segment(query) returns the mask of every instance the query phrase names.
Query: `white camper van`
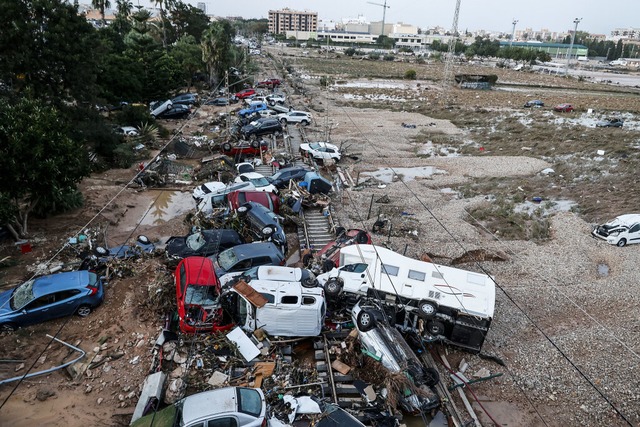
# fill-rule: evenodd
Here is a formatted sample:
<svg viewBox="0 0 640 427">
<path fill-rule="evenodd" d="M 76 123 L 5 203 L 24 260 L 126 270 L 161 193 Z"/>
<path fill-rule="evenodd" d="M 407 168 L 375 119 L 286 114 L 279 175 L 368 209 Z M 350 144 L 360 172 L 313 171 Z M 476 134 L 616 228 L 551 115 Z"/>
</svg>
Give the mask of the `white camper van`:
<svg viewBox="0 0 640 427">
<path fill-rule="evenodd" d="M 250 284 L 240 281 L 231 288 L 225 295 L 226 303 L 231 305 L 229 312 L 233 313 L 234 323 L 247 331 L 251 332 L 261 328 L 271 336 L 302 337 L 319 335 L 323 326 L 326 313 L 326 305 L 322 288 L 305 288 L 298 282 L 264 280 L 251 280 Z"/>
<path fill-rule="evenodd" d="M 407 315 L 397 321 L 399 327 L 418 330 L 423 326 L 425 333 L 472 351 L 480 351 L 493 316 L 495 303 L 495 282 L 487 275 L 417 260 L 404 256 L 383 247 L 354 244 L 341 249 L 339 267 L 318 276 L 318 281 L 324 288 L 329 299 L 338 298 L 343 294 L 376 299 L 386 304 L 394 305 Z"/>
</svg>

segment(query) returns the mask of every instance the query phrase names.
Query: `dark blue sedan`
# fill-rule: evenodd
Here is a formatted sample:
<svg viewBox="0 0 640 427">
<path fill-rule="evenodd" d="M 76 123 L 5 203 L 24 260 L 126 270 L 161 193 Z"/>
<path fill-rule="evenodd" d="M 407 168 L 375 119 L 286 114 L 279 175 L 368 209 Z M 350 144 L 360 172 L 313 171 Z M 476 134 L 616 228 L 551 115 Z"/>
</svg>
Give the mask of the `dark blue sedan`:
<svg viewBox="0 0 640 427">
<path fill-rule="evenodd" d="M 101 279 L 95 274 L 88 271 L 74 271 L 39 277 L 28 281 L 13 289 L 0 293 L 0 331 L 11 331 L 19 327 L 42 322 L 60 317 L 76 314 L 82 317 L 88 316 L 94 308 L 100 305 L 104 298 L 104 291 Z"/>
</svg>

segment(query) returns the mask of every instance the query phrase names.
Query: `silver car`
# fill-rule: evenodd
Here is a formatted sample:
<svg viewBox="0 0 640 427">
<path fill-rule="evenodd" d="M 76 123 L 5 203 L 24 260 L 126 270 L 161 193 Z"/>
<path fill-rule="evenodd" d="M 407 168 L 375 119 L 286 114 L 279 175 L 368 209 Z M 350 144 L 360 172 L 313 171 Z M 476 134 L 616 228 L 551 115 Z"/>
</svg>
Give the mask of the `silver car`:
<svg viewBox="0 0 640 427">
<path fill-rule="evenodd" d="M 206 426 L 225 427 L 257 427 L 266 426 L 266 404 L 263 392 L 259 389 L 236 387 L 227 387 L 199 393 L 187 397 L 176 404 L 181 427 L 202 427 Z"/>
</svg>

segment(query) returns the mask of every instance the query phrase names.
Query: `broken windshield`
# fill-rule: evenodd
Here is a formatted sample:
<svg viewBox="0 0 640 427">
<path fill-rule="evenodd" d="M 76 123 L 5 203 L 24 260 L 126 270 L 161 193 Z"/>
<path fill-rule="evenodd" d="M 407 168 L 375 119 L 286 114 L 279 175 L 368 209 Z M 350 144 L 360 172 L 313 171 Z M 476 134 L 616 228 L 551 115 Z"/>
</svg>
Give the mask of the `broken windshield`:
<svg viewBox="0 0 640 427">
<path fill-rule="evenodd" d="M 198 232 L 190 235 L 186 238 L 186 244 L 188 248 L 195 251 L 203 247 L 206 243 L 206 241 L 202 233 Z"/>
<path fill-rule="evenodd" d="M 229 249 L 222 252 L 218 255 L 218 263 L 221 268 L 228 271 L 235 265 L 238 260 L 236 255 L 232 248 Z"/>
<path fill-rule="evenodd" d="M 190 284 L 187 287 L 185 294 L 185 300 L 186 304 L 189 304 L 205 306 L 211 306 L 217 303 L 218 299 L 218 294 L 217 290 L 215 286 L 199 285 L 194 285 Z"/>
<path fill-rule="evenodd" d="M 33 292 L 33 286 L 35 281 L 33 279 L 24 283 L 15 289 L 11 303 L 11 308 L 14 310 L 20 309 L 30 302 L 35 299 Z"/>
</svg>

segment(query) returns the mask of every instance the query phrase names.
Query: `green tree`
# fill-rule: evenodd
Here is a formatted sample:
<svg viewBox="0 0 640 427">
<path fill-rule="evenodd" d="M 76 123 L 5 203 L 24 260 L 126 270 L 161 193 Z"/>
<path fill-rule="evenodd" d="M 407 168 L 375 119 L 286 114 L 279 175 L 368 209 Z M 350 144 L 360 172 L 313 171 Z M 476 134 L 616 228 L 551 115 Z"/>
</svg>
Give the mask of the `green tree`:
<svg viewBox="0 0 640 427">
<path fill-rule="evenodd" d="M 171 13 L 171 29 L 172 33 L 171 38 L 172 42 L 177 40 L 184 36 L 189 35 L 193 37 L 197 43 L 201 42 L 203 32 L 209 27 L 209 19 L 205 13 L 200 9 L 182 2 L 177 2 Z"/>
<path fill-rule="evenodd" d="M 167 11 L 171 11 L 177 3 L 176 0 L 153 0 L 154 3 L 159 7 L 160 11 L 161 22 L 162 34 L 162 39 L 163 47 L 166 49 L 168 45 L 167 38 L 167 26 L 170 24 L 167 18 Z"/>
<path fill-rule="evenodd" d="M 0 190 L 1 198 L 10 203 L 10 209 L 4 211 L 4 218 L 17 235 L 25 238 L 28 234 L 28 216 L 39 204 L 57 200 L 73 191 L 77 183 L 90 172 L 88 157 L 82 145 L 69 138 L 69 129 L 64 118 L 56 109 L 44 101 L 21 98 L 13 104 L 6 99 L 0 99 L 0 168 L 3 172 L 3 178 L 0 182 Z"/>
<path fill-rule="evenodd" d="M 219 80 L 223 78 L 225 74 L 233 64 L 233 59 L 234 55 L 232 47 L 233 45 L 232 41 L 235 36 L 235 32 L 232 26 L 228 20 L 223 20 L 212 23 L 203 35 L 202 44 L 202 60 L 207 65 L 211 85 L 215 86 Z"/>
<path fill-rule="evenodd" d="M 111 8 L 111 4 L 109 0 L 92 0 L 92 5 L 95 9 L 99 10 L 101 15 L 102 19 L 103 26 L 106 25 L 105 13 L 105 9 Z"/>
<path fill-rule="evenodd" d="M 70 102 L 93 101 L 98 88 L 96 84 L 98 39 L 96 30 L 80 15 L 75 7 L 59 0 L 16 0 L 0 2 L 0 81 L 18 92 L 29 91 L 60 106 Z"/>
<path fill-rule="evenodd" d="M 176 42 L 174 47 L 170 50 L 170 55 L 176 62 L 180 71 L 181 80 L 190 88 L 192 84 L 192 76 L 199 71 L 204 70 L 204 64 L 202 61 L 202 49 L 201 45 L 197 43 L 195 38 L 190 35 L 184 35 Z"/>
</svg>

